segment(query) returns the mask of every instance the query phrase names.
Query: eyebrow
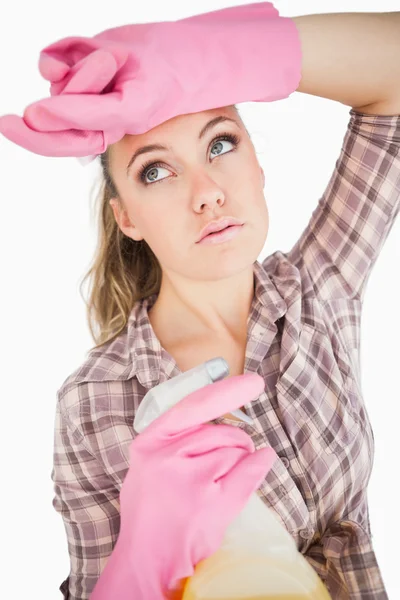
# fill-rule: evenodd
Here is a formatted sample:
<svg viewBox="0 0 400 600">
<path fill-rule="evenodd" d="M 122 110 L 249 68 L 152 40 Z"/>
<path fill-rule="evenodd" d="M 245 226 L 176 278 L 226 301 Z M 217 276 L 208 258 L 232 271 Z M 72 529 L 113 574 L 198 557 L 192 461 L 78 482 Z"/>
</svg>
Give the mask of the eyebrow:
<svg viewBox="0 0 400 600">
<path fill-rule="evenodd" d="M 148 153 L 155 151 L 167 151 L 172 149 L 164 145 L 158 144 L 152 144 L 141 147 L 135 151 L 128 164 L 126 170 L 127 173 L 134 162 L 139 156 Z M 206 134 L 210 129 L 214 127 L 221 122 L 230 121 L 234 123 L 239 127 L 240 127 L 239 123 L 234 119 L 224 116 L 220 115 L 210 120 L 201 130 L 197 139 L 201 140 Z"/>
</svg>

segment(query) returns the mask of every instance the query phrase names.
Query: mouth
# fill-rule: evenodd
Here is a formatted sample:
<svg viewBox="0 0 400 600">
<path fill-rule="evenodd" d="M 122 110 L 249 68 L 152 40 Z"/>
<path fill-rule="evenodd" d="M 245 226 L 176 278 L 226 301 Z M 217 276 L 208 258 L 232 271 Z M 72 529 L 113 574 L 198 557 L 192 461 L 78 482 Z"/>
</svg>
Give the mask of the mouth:
<svg viewBox="0 0 400 600">
<path fill-rule="evenodd" d="M 219 230 L 214 232 L 212 232 L 202 238 L 203 239 L 206 237 L 208 237 L 220 234 L 220 233 L 229 229 L 232 227 L 237 226 L 232 224 L 227 226 Z"/>
<path fill-rule="evenodd" d="M 230 225 L 226 227 L 219 231 L 210 233 L 201 239 L 197 244 L 217 244 L 231 240 L 237 236 L 237 235 L 243 227 L 242 223 L 241 225 Z"/>
<path fill-rule="evenodd" d="M 234 226 L 240 226 L 244 223 L 235 218 L 230 216 L 226 216 L 214 221 L 209 222 L 202 230 L 198 239 L 197 243 L 199 243 L 205 238 L 229 229 Z"/>
</svg>

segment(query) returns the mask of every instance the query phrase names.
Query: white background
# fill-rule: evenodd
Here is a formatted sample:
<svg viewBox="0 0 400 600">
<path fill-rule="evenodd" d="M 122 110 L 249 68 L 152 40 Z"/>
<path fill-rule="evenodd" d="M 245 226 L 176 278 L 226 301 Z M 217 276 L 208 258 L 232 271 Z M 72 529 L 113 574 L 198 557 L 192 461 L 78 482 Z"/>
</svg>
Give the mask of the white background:
<svg viewBox="0 0 400 600">
<path fill-rule="evenodd" d="M 30 153 L 0 136 L 1 206 L 0 260 L 1 286 L 0 302 L 2 335 L 1 352 L 1 488 L 2 590 L 14 590 L 10 597 L 52 599 L 62 598 L 57 588 L 70 569 L 63 523 L 52 507 L 53 490 L 51 481 L 53 430 L 56 392 L 68 375 L 81 364 L 93 343 L 86 322 L 85 307 L 77 288 L 91 261 L 96 241 L 88 197 L 99 169 L 95 163 L 84 168 L 73 158 L 46 158 Z M 302 231 L 327 184 L 339 154 L 349 117 L 350 108 L 332 101 L 296 93 L 286 100 L 268 104 L 246 103 L 238 107 L 259 152 L 259 160 L 266 174 L 265 191 L 271 218 L 269 238 L 260 259 L 278 249 L 288 251 Z M 376 445 L 375 465 L 369 489 L 371 516 L 375 545 L 390 599 L 400 598 L 398 551 L 400 532 L 398 489 L 399 356 L 400 225 L 397 221 L 373 271 L 364 304 L 362 346 L 362 361 L 364 396 L 375 431 Z M 144 2 L 73 0 L 63 3 L 46 0 L 8 2 L 0 17 L 0 114 L 21 114 L 27 105 L 48 95 L 49 84 L 40 76 L 37 65 L 40 50 L 56 40 L 73 35 L 91 36 L 102 30 L 127 23 L 175 19 L 244 2 L 213 0 L 191 1 L 184 8 L 181 1 L 148 0 Z M 291 16 L 320 12 L 399 11 L 399 0 L 334 0 L 275 2 L 282 15 Z"/>
</svg>

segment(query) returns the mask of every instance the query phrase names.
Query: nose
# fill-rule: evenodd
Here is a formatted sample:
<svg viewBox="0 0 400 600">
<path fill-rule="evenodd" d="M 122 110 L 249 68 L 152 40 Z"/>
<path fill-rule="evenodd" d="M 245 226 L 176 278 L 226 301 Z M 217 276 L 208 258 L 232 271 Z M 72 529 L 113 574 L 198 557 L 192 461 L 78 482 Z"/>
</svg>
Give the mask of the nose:
<svg viewBox="0 0 400 600">
<path fill-rule="evenodd" d="M 200 170 L 194 175 L 192 189 L 192 204 L 195 211 L 200 212 L 204 211 L 207 208 L 213 210 L 216 205 L 223 206 L 225 199 L 225 195 L 220 185 L 203 170 Z"/>
</svg>

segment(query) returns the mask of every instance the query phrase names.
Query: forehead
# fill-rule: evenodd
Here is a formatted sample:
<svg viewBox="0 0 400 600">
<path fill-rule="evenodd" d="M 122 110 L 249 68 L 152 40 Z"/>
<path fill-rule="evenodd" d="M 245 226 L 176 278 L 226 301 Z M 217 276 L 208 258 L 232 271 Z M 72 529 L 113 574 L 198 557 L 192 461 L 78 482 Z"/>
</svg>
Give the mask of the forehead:
<svg viewBox="0 0 400 600">
<path fill-rule="evenodd" d="M 174 141 L 192 136 L 197 140 L 199 132 L 206 123 L 212 119 L 219 116 L 224 116 L 235 119 L 240 124 L 241 120 L 234 106 L 227 106 L 183 115 L 179 115 L 168 120 L 158 125 L 147 132 L 133 135 L 127 134 L 110 148 L 110 153 L 115 161 L 123 160 L 131 155 L 133 151 L 142 146 L 154 143 L 160 143 L 166 145 L 173 145 Z"/>
</svg>

